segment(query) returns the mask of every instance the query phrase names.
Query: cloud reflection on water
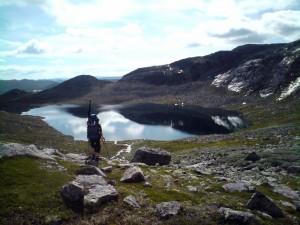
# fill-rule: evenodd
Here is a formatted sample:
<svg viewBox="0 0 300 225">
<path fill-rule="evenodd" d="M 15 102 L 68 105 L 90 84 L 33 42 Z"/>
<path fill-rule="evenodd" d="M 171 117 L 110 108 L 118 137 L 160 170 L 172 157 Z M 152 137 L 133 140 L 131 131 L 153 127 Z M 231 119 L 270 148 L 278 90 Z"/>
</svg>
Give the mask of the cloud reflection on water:
<svg viewBox="0 0 300 225">
<path fill-rule="evenodd" d="M 115 141 L 135 139 L 142 139 L 165 140 L 172 140 L 192 136 L 192 134 L 185 133 L 174 129 L 168 126 L 152 125 L 145 125 L 139 124 L 128 119 L 116 111 L 111 110 L 97 114 L 100 119 L 105 138 L 109 141 Z M 58 106 L 56 105 L 48 106 L 32 109 L 27 112 L 21 114 L 24 115 L 29 115 L 40 116 L 44 117 L 44 121 L 59 131 L 65 134 L 73 136 L 77 140 L 87 140 L 86 135 L 86 119 L 84 118 L 77 117 L 71 114 L 64 109 L 68 107 L 75 107 L 71 105 Z"/>
</svg>

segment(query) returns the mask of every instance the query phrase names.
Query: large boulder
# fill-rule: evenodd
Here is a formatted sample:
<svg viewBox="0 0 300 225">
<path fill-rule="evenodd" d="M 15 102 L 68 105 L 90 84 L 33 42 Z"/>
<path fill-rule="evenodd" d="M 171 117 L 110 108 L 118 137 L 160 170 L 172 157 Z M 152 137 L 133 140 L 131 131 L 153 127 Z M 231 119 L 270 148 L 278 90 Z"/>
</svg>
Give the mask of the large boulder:
<svg viewBox="0 0 300 225">
<path fill-rule="evenodd" d="M 176 201 L 172 201 L 170 202 L 163 202 L 159 204 L 156 205 L 156 209 L 158 212 L 161 218 L 166 219 L 170 218 L 171 216 L 175 216 L 179 214 L 179 213 L 182 209 L 182 207 L 180 203 Z"/>
<path fill-rule="evenodd" d="M 250 224 L 257 224 L 257 221 L 254 215 L 255 214 L 249 213 L 251 212 L 237 211 L 229 208 L 221 207 L 219 210 L 219 212 L 223 217 L 225 223 L 237 224 L 241 224 L 245 225 Z"/>
<path fill-rule="evenodd" d="M 263 212 L 264 212 L 275 218 L 279 218 L 283 217 L 283 214 L 280 208 L 269 198 L 260 192 L 257 191 L 257 192 L 253 194 L 251 198 L 246 205 L 247 208 L 253 210 L 257 210 Z"/>
<path fill-rule="evenodd" d="M 157 163 L 161 165 L 167 165 L 170 163 L 171 159 L 171 154 L 168 152 L 164 150 L 147 148 L 145 147 L 144 147 L 137 149 L 137 150 L 132 161 L 133 162 L 139 162 L 144 163 L 148 165 L 156 165 Z"/>
<path fill-rule="evenodd" d="M 145 178 L 142 171 L 140 167 L 136 166 L 134 166 L 129 168 L 125 171 L 125 172 L 120 180 L 122 182 L 138 182 L 145 181 Z"/>
<path fill-rule="evenodd" d="M 75 211 L 82 211 L 84 206 L 84 188 L 82 185 L 75 181 L 73 181 L 66 184 L 61 188 L 60 193 L 63 199 L 68 206 Z"/>
<path fill-rule="evenodd" d="M 109 201 L 118 200 L 118 193 L 113 186 L 109 185 L 102 176 L 98 175 L 78 175 L 75 181 L 69 183 L 63 186 L 61 190 L 61 195 L 69 207 L 76 211 L 81 211 L 85 208 L 90 209 L 94 207 L 105 203 Z"/>
</svg>

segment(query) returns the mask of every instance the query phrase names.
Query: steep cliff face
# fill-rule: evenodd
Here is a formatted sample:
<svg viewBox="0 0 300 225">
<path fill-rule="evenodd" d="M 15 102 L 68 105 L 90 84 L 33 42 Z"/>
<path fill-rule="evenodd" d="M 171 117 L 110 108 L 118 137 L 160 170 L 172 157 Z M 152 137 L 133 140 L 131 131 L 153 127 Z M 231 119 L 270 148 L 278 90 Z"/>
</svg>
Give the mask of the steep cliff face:
<svg viewBox="0 0 300 225">
<path fill-rule="evenodd" d="M 231 51 L 221 51 L 206 56 L 189 58 L 180 60 L 167 65 L 157 66 L 152 67 L 140 68 L 124 76 L 120 82 L 139 83 L 158 85 L 177 85 L 197 81 L 205 81 L 218 88 L 225 88 L 231 91 L 238 92 L 247 95 L 255 93 L 263 97 L 269 96 L 276 93 L 279 100 L 298 91 L 300 87 L 300 40 L 286 44 L 252 45 L 239 46 Z"/>
</svg>

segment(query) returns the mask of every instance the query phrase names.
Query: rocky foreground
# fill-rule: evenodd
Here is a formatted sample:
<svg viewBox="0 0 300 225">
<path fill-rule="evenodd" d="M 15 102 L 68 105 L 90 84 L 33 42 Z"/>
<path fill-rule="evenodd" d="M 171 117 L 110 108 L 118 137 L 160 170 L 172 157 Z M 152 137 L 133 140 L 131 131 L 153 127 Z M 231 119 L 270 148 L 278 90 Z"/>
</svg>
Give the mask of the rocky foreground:
<svg viewBox="0 0 300 225">
<path fill-rule="evenodd" d="M 195 137 L 184 140 L 184 143 L 200 143 L 202 147 L 193 147 L 170 153 L 166 151 L 144 147 L 133 148 L 132 152 L 122 151 L 109 159 L 103 157 L 101 162 L 98 166 L 84 154 L 63 153 L 55 149 L 38 149 L 33 145 L 24 145 L 0 142 L 1 157 L 11 157 L 19 155 L 35 156 L 44 160 L 41 166 L 47 170 L 65 173 L 67 169 L 62 166 L 62 160 L 79 166 L 74 179 L 61 187 L 60 194 L 66 205 L 81 215 L 74 220 L 64 220 L 58 217 L 50 224 L 88 224 L 93 222 L 97 224 L 158 224 L 162 223 L 177 224 L 204 224 L 300 224 L 300 192 L 299 187 L 300 161 L 298 127 L 282 126 L 226 135 L 211 135 Z M 174 147 L 182 142 L 177 141 L 172 143 Z M 114 222 L 109 220 L 114 216 Z"/>
</svg>

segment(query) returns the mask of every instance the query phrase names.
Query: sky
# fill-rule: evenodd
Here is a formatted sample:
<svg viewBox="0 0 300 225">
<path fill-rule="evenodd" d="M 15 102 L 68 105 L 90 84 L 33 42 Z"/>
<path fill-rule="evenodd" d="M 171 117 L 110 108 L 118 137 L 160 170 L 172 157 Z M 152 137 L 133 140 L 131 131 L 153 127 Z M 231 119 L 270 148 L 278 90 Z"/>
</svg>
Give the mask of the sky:
<svg viewBox="0 0 300 225">
<path fill-rule="evenodd" d="M 287 43 L 300 39 L 300 0 L 149 0 L 0 0 L 0 79 L 38 79 L 69 78 L 84 74 L 106 77 L 122 76 L 138 68 L 150 66 L 168 64 L 181 59 L 197 56 L 202 56 L 222 50 L 231 50 L 236 47 L 245 44 Z"/>
</svg>

